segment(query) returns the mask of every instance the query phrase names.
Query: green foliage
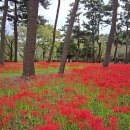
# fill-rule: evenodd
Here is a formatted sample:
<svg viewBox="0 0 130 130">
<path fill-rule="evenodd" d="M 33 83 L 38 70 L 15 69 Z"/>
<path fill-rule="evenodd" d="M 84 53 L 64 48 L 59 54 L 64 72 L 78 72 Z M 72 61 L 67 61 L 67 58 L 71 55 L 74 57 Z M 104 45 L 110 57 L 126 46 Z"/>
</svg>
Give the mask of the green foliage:
<svg viewBox="0 0 130 130">
<path fill-rule="evenodd" d="M 38 27 L 37 36 L 37 46 L 41 48 L 36 48 L 38 49 L 42 49 L 42 53 L 43 51 L 45 56 L 46 55 L 45 59 L 48 58 L 48 54 L 50 47 L 52 43 L 53 31 L 53 26 L 49 24 L 44 24 L 46 25 L 41 25 Z M 56 33 L 56 39 L 55 43 L 54 52 L 53 59 L 55 57 L 58 46 L 59 47 L 61 36 L 60 32 L 57 30 Z"/>
</svg>

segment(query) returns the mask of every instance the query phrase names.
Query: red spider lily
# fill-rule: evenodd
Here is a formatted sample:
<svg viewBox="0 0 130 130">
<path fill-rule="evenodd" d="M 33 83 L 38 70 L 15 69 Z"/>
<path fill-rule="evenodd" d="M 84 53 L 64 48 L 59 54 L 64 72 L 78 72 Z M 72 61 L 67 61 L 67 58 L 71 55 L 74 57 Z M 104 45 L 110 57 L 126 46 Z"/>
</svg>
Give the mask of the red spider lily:
<svg viewBox="0 0 130 130">
<path fill-rule="evenodd" d="M 92 115 L 90 110 L 86 109 L 82 109 L 84 110 L 79 110 L 76 116 L 76 117 L 80 119 L 84 120 L 88 119 L 86 120 L 93 120 L 94 116 Z"/>
<path fill-rule="evenodd" d="M 112 130 L 118 130 L 118 118 L 114 116 L 111 116 L 110 119 L 110 125 Z"/>
<path fill-rule="evenodd" d="M 21 110 L 21 114 L 23 115 L 25 115 L 29 112 L 26 110 Z"/>
<path fill-rule="evenodd" d="M 10 120 L 8 118 L 4 118 L 2 121 L 2 124 L 6 125 L 7 124 L 8 124 Z"/>
<path fill-rule="evenodd" d="M 7 116 L 2 120 L 2 124 L 6 125 L 7 124 L 8 124 L 13 117 L 15 115 L 12 113 L 11 113 L 7 114 Z"/>
<path fill-rule="evenodd" d="M 54 122 L 53 117 L 54 117 L 56 113 L 57 112 L 52 110 L 51 112 L 43 116 L 43 119 L 49 124 L 55 123 Z"/>
<path fill-rule="evenodd" d="M 83 129 L 84 130 L 86 127 L 86 125 L 82 122 L 81 121 L 78 125 L 81 130 Z"/>
<path fill-rule="evenodd" d="M 24 119 L 21 123 L 25 125 L 26 124 L 28 123 L 28 120 Z"/>
<path fill-rule="evenodd" d="M 47 94 L 45 95 L 49 94 L 49 91 L 48 90 L 44 90 L 40 93 L 45 94 Z"/>
<path fill-rule="evenodd" d="M 72 116 L 74 110 L 72 106 L 65 106 L 67 107 L 62 106 L 61 108 L 60 106 L 60 111 L 62 115 L 70 117 Z"/>
<path fill-rule="evenodd" d="M 39 104 L 39 108 L 43 110 L 45 108 L 45 104 Z"/>
<path fill-rule="evenodd" d="M 40 114 L 41 113 L 37 111 L 33 111 L 30 113 L 34 116 L 39 116 Z"/>
<path fill-rule="evenodd" d="M 64 91 L 67 92 L 71 92 L 75 91 L 71 88 L 66 88 L 68 87 L 64 88 Z"/>
<path fill-rule="evenodd" d="M 48 68 L 49 67 L 49 63 L 45 62 L 36 62 L 35 64 L 38 69 L 44 68 Z"/>
<path fill-rule="evenodd" d="M 1 107 L 0 109 L 0 115 L 4 114 L 3 113 L 3 111 Z"/>
<path fill-rule="evenodd" d="M 114 108 L 113 106 L 113 111 L 116 112 L 129 113 L 130 111 L 130 106 L 119 107 L 115 106 Z"/>
<path fill-rule="evenodd" d="M 89 127 L 90 125 L 92 129 L 93 127 L 93 130 L 111 130 L 109 128 L 105 127 L 104 128 L 103 119 L 99 117 L 94 117 L 93 120 L 89 120 L 88 123 Z"/>
<path fill-rule="evenodd" d="M 51 91 L 50 90 L 50 94 L 57 98 L 58 98 L 58 96 L 55 92 Z"/>
<path fill-rule="evenodd" d="M 15 107 L 16 106 L 16 102 L 12 101 L 11 100 L 8 104 L 9 108 L 11 109 Z"/>
<path fill-rule="evenodd" d="M 35 130 L 60 130 L 60 125 L 56 124 L 49 124 L 51 125 L 47 125 L 37 126 L 39 127 Z"/>
<path fill-rule="evenodd" d="M 35 96 L 35 99 L 39 102 L 41 102 L 43 99 L 39 96 Z"/>
<path fill-rule="evenodd" d="M 33 107 L 34 106 L 34 102 L 29 99 L 25 99 L 25 102 L 28 104 Z"/>
</svg>

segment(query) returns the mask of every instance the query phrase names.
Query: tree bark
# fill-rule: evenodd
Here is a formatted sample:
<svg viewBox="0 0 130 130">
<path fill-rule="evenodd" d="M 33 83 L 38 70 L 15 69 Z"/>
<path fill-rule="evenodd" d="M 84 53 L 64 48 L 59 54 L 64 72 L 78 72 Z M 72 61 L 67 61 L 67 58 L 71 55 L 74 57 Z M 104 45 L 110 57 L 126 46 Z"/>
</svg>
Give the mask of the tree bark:
<svg viewBox="0 0 130 130">
<path fill-rule="evenodd" d="M 95 63 L 95 35 L 93 31 L 92 34 L 92 62 Z"/>
<path fill-rule="evenodd" d="M 35 74 L 34 59 L 35 54 L 36 42 L 36 36 L 37 24 L 38 10 L 39 0 L 29 0 L 28 7 L 28 16 L 27 21 L 28 19 L 27 26 L 27 36 L 26 43 L 24 48 L 24 52 L 23 67 L 23 77 L 25 78 L 29 76 L 34 76 Z"/>
<path fill-rule="evenodd" d="M 130 63 L 130 48 L 129 46 L 128 58 L 128 63 Z"/>
<path fill-rule="evenodd" d="M 126 36 L 126 46 L 125 59 L 125 63 L 128 63 L 128 51 L 129 39 L 129 32 L 128 27 L 128 23 L 127 21 L 127 25 Z"/>
<path fill-rule="evenodd" d="M 99 58 L 99 63 L 102 62 L 102 54 L 103 52 L 101 48 L 101 52 Z"/>
<path fill-rule="evenodd" d="M 12 61 L 13 57 L 13 42 L 10 42 L 11 46 L 10 44 L 10 61 Z"/>
<path fill-rule="evenodd" d="M 118 43 L 117 44 L 115 47 L 114 58 L 114 63 L 117 63 L 117 55 Z"/>
<path fill-rule="evenodd" d="M 4 9 L 2 21 L 1 32 L 1 38 L 0 51 L 0 61 L 1 65 L 3 65 L 5 61 L 5 31 L 6 21 L 8 9 L 8 0 L 5 0 L 4 3 Z"/>
<path fill-rule="evenodd" d="M 74 23 L 76 15 L 76 13 L 78 9 L 79 1 L 81 0 L 75 0 L 75 2 L 70 16 L 69 23 L 66 34 L 65 39 L 64 48 L 63 46 L 63 51 L 62 55 L 61 62 L 59 69 L 58 74 L 63 75 L 64 73 L 65 66 L 67 59 L 67 57 L 69 49 L 70 40 L 72 32 L 72 30 Z"/>
<path fill-rule="evenodd" d="M 101 47 L 102 43 L 98 41 L 97 40 L 98 46 L 98 53 L 97 58 L 97 62 L 100 62 L 101 58 Z"/>
<path fill-rule="evenodd" d="M 43 49 L 42 54 L 42 59 L 44 62 L 45 56 L 45 51 Z"/>
<path fill-rule="evenodd" d="M 100 26 L 99 28 L 100 24 L 100 20 L 99 21 L 98 19 L 98 25 L 97 23 L 98 27 L 98 32 L 97 30 L 98 37 L 97 41 L 98 47 L 98 52 L 96 61 L 100 63 L 101 59 L 101 50 L 102 44 L 103 43 L 99 42 L 99 30 Z M 101 18 L 100 17 L 100 11 L 98 17 L 99 15 L 99 19 Z"/>
<path fill-rule="evenodd" d="M 76 58 L 76 62 L 79 62 L 80 54 L 80 19 L 78 14 L 78 20 L 77 18 L 78 22 L 78 30 L 77 43 L 77 49 Z"/>
<path fill-rule="evenodd" d="M 76 58 L 76 62 L 79 62 L 80 54 L 80 41 L 78 37 L 77 45 L 77 49 Z"/>
<path fill-rule="evenodd" d="M 118 44 L 119 44 L 118 41 L 118 36 L 117 38 L 115 46 L 114 57 L 114 63 L 117 63 L 117 56 Z M 117 35 L 118 35 L 118 34 L 117 33 Z"/>
<path fill-rule="evenodd" d="M 117 14 L 118 4 L 118 0 L 113 0 L 113 10 L 112 23 L 109 35 L 108 41 L 106 46 L 106 50 L 105 57 L 103 64 L 104 67 L 108 67 L 109 65 L 111 52 L 112 44 L 114 40 L 114 35 L 116 31 L 116 26 Z"/>
<path fill-rule="evenodd" d="M 58 4 L 56 16 L 55 21 L 53 33 L 53 37 L 52 44 L 50 50 L 49 57 L 48 58 L 48 62 L 52 61 L 51 60 L 52 55 L 53 53 L 55 41 L 56 35 L 56 30 L 58 18 L 59 14 L 60 4 L 60 0 L 58 0 Z"/>
<path fill-rule="evenodd" d="M 129 34 L 130 36 L 129 27 L 129 15 L 130 13 L 129 6 L 126 6 L 126 12 L 127 10 L 126 14 L 127 13 L 125 24 L 126 22 L 126 48 L 125 52 L 126 50 L 125 55 L 125 63 L 128 63 L 129 59 L 129 51 L 128 53 L 129 49 L 128 51 L 129 47 L 129 41 L 130 37 Z M 126 3 L 124 4 L 129 5 L 129 1 L 127 0 L 126 1 Z"/>
<path fill-rule="evenodd" d="M 14 40 L 15 44 L 14 57 L 14 62 L 17 62 L 17 58 L 18 44 L 18 37 L 17 24 L 18 19 L 17 12 L 17 1 L 15 0 L 15 5 L 14 16 L 15 14 L 14 21 Z"/>
</svg>

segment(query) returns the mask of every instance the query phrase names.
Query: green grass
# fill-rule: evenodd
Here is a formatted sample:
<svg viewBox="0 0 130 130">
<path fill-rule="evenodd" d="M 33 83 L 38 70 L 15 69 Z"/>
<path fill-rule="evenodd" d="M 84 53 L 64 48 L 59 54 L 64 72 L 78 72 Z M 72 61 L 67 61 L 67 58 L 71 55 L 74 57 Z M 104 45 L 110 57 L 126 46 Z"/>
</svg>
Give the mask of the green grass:
<svg viewBox="0 0 130 130">
<path fill-rule="evenodd" d="M 22 70 L 18 71 L 12 70 L 8 71 L 4 71 L 6 72 L 0 74 L 0 78 L 11 78 L 19 76 L 23 75 L 22 74 Z M 58 68 L 54 68 L 50 67 L 48 68 L 40 69 L 36 69 L 36 74 L 53 74 L 58 72 Z"/>
</svg>

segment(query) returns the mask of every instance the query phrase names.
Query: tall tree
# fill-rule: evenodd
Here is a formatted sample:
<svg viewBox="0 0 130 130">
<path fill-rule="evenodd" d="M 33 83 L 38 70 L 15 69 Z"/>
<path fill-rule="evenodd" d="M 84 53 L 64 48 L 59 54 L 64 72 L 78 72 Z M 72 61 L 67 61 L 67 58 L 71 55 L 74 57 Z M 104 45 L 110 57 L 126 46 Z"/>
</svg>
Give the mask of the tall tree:
<svg viewBox="0 0 130 130">
<path fill-rule="evenodd" d="M 91 38 L 89 42 L 91 42 L 92 50 L 92 54 L 93 62 L 95 62 L 95 44 L 97 41 L 97 45 L 98 43 L 100 47 L 99 36 L 99 32 L 101 24 L 103 24 L 103 19 L 104 13 L 103 6 L 104 4 L 102 0 L 82 0 L 81 3 L 83 3 L 85 8 L 85 10 L 88 10 L 84 13 L 84 17 L 85 15 L 87 19 L 86 18 L 86 23 L 85 20 L 83 25 L 85 30 L 89 32 Z"/>
<path fill-rule="evenodd" d="M 74 26 L 73 33 L 73 38 L 76 38 L 77 42 L 76 46 L 77 44 L 76 49 L 76 59 L 75 59 L 78 63 L 80 56 L 80 39 L 81 35 L 80 37 L 81 33 L 80 26 L 81 28 L 80 23 L 79 15 L 77 19 L 78 25 L 76 26 Z"/>
<path fill-rule="evenodd" d="M 123 26 L 126 28 L 126 39 L 125 44 L 126 42 L 125 46 L 126 44 L 125 55 L 125 61 L 126 63 L 130 62 L 129 60 L 129 56 L 130 44 L 129 45 L 130 39 L 130 0 L 120 0 L 123 2 L 122 9 L 123 9 L 122 16 L 122 21 L 121 21 Z"/>
<path fill-rule="evenodd" d="M 75 24 L 73 28 L 72 37 L 72 38 L 74 42 L 75 48 L 76 46 L 75 52 L 76 50 L 75 55 L 75 61 L 77 61 L 78 62 L 80 58 L 80 52 L 81 54 L 80 47 L 82 42 L 81 41 L 82 34 L 81 25 L 81 21 L 80 23 L 81 19 L 80 21 L 80 15 L 83 13 L 79 10 L 81 10 L 80 6 L 77 11 L 77 14 L 75 20 Z"/>
<path fill-rule="evenodd" d="M 107 43 L 106 47 L 106 51 L 104 60 L 103 65 L 104 67 L 108 67 L 109 66 L 111 51 L 112 45 L 114 40 L 114 36 L 116 32 L 116 26 L 117 14 L 118 4 L 118 0 L 113 0 L 113 9 L 112 22 L 110 31 Z"/>
<path fill-rule="evenodd" d="M 76 61 L 78 61 L 80 57 L 80 48 L 81 50 L 80 45 L 82 44 L 81 39 L 82 34 L 80 21 L 81 21 L 80 18 L 81 13 L 80 9 L 82 8 L 78 7 L 77 13 L 75 18 L 74 25 L 72 31 L 71 42 L 71 46 L 70 44 L 68 55 L 67 54 L 68 62 L 71 58 L 72 59 Z M 73 8 L 74 3 L 72 3 L 69 5 L 71 9 L 70 8 L 69 13 L 66 18 L 66 22 L 64 26 L 62 26 L 61 30 L 63 33 L 63 37 L 65 37 L 65 36 L 69 22 L 69 20 L 72 10 L 72 6 Z M 58 51 L 62 54 L 64 39 L 62 44 L 60 44 L 60 47 Z"/>
<path fill-rule="evenodd" d="M 61 62 L 59 69 L 58 74 L 62 74 L 60 75 L 64 74 L 65 65 L 67 60 L 67 57 L 69 49 L 70 42 L 72 30 L 74 23 L 76 15 L 76 11 L 77 12 L 80 0 L 75 0 L 75 2 L 70 16 L 69 23 L 66 34 L 65 39 L 64 48 L 63 46 L 63 51 L 62 55 Z"/>
<path fill-rule="evenodd" d="M 23 77 L 26 78 L 26 77 L 35 75 L 34 59 L 35 54 L 36 38 L 37 23 L 38 11 L 39 0 L 29 0 L 28 7 L 28 16 L 27 21 L 28 19 L 27 24 L 27 37 L 25 46 L 24 51 L 23 67 Z"/>
<path fill-rule="evenodd" d="M 50 50 L 49 57 L 48 58 L 48 62 L 52 61 L 51 60 L 51 59 L 53 52 L 55 42 L 56 34 L 56 30 L 58 18 L 59 14 L 60 4 L 60 0 L 58 0 L 57 12 L 56 15 L 54 27 L 53 33 L 53 37 L 52 44 Z"/>
<path fill-rule="evenodd" d="M 6 20 L 8 8 L 8 0 L 5 0 L 4 3 L 4 9 L 2 21 L 1 32 L 1 38 L 0 51 L 0 62 L 3 66 L 5 59 L 5 32 Z"/>
<path fill-rule="evenodd" d="M 114 53 L 113 59 L 114 63 L 117 63 L 118 59 L 117 61 L 117 55 L 119 43 L 121 46 L 122 43 L 120 39 L 122 38 L 120 38 L 121 36 L 121 30 L 122 32 L 121 27 L 122 25 L 119 23 L 117 25 L 115 38 L 114 43 L 115 48 Z M 119 22 L 119 20 L 117 21 Z"/>
<path fill-rule="evenodd" d="M 18 44 L 18 33 L 17 24 L 18 20 L 17 7 L 17 0 L 14 1 L 15 6 L 14 11 L 14 38 L 15 46 L 14 57 L 14 61 L 17 62 L 17 58 Z"/>
</svg>

